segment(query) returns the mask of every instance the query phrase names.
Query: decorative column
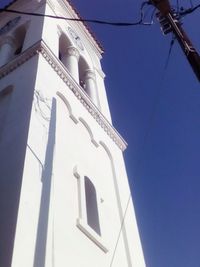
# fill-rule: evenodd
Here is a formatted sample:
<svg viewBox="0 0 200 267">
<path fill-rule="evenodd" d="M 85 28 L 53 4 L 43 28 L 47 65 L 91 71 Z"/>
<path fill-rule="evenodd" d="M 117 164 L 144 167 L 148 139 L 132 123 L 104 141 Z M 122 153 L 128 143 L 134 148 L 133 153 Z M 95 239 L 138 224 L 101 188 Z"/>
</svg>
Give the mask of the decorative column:
<svg viewBox="0 0 200 267">
<path fill-rule="evenodd" d="M 90 97 L 96 106 L 99 107 L 99 103 L 97 90 L 95 76 L 94 72 L 91 70 L 89 69 L 85 71 L 85 75 L 84 79 L 85 85 L 85 90 L 86 92 Z"/>
<path fill-rule="evenodd" d="M 7 63 L 8 63 L 10 59 L 11 60 L 14 55 L 16 48 L 15 39 L 13 37 L 9 36 L 6 37 L 1 41 L 0 46 L 0 66 L 2 66 Z"/>
<path fill-rule="evenodd" d="M 65 65 L 68 70 L 72 76 L 76 81 L 78 84 L 79 82 L 79 69 L 78 64 L 79 56 L 80 56 L 79 52 L 76 48 L 71 46 L 72 47 L 68 47 L 67 50 L 66 54 L 64 55 L 62 60 L 64 65 Z"/>
</svg>

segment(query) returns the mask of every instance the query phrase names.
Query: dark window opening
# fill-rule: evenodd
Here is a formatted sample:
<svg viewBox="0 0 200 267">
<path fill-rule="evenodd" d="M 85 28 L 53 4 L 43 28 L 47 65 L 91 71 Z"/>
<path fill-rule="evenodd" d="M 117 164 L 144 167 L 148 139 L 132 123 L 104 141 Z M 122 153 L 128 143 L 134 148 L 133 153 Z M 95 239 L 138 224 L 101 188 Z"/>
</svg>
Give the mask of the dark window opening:
<svg viewBox="0 0 200 267">
<path fill-rule="evenodd" d="M 15 55 L 19 55 L 22 51 L 23 46 L 20 46 L 20 47 L 16 49 L 15 54 Z"/>
<path fill-rule="evenodd" d="M 62 61 L 62 55 L 60 51 L 59 52 L 59 60 Z"/>
<path fill-rule="evenodd" d="M 10 85 L 1 91 L 0 92 L 0 143 L 2 138 L 2 137 L 5 126 L 8 113 L 11 99 L 11 94 L 13 90 L 13 86 Z"/>
<path fill-rule="evenodd" d="M 99 220 L 99 218 L 97 202 L 96 190 L 93 184 L 87 176 L 84 177 L 85 187 L 86 205 L 87 221 L 88 225 L 98 234 L 101 235 Z"/>
</svg>

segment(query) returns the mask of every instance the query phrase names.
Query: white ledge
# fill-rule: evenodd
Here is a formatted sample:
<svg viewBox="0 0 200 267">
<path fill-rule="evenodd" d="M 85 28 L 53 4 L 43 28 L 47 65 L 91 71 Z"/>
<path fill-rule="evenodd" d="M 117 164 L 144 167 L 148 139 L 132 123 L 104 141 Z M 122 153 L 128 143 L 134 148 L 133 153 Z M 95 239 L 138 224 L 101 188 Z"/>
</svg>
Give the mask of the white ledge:
<svg viewBox="0 0 200 267">
<path fill-rule="evenodd" d="M 101 236 L 100 236 L 89 226 L 80 218 L 78 218 L 76 224 L 79 229 L 92 241 L 100 248 L 106 253 L 108 252 L 108 249 L 103 240 Z"/>
<path fill-rule="evenodd" d="M 39 41 L 32 46 L 16 57 L 11 61 L 5 65 L 0 68 L 0 80 L 18 67 L 23 64 L 34 56 L 40 53 L 54 70 L 57 74 L 69 88 L 74 94 L 77 98 L 92 116 L 108 135 L 123 152 L 127 148 L 127 144 L 121 136 L 94 104 L 84 90 L 76 82 L 62 63 L 53 53 L 43 40 Z"/>
</svg>

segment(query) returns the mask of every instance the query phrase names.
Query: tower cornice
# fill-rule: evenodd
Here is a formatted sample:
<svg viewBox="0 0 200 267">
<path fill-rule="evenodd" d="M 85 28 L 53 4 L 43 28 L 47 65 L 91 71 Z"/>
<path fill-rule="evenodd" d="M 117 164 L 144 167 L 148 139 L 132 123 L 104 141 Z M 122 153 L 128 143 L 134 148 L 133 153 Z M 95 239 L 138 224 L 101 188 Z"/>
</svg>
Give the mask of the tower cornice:
<svg viewBox="0 0 200 267">
<path fill-rule="evenodd" d="M 78 27 L 83 26 L 80 28 L 84 29 L 85 36 L 90 40 L 90 42 L 93 46 L 93 47 L 99 55 L 100 58 L 101 56 L 101 55 L 104 51 L 103 47 L 102 46 L 95 36 L 94 34 L 88 26 L 84 21 L 79 21 L 77 25 Z M 60 14 L 62 13 L 65 17 L 66 10 L 70 13 L 70 17 L 74 18 L 75 19 L 82 19 L 79 13 L 73 5 L 71 1 L 67 0 L 58 0 L 59 5 L 62 7 L 62 10 L 60 10 Z M 47 0 L 47 2 L 51 8 L 55 15 L 58 15 L 56 10 L 56 6 L 53 0 Z"/>
<path fill-rule="evenodd" d="M 80 22 L 85 30 L 86 35 L 91 38 L 89 39 L 92 40 L 93 48 L 94 46 L 97 52 L 101 55 L 104 51 L 103 47 L 102 46 L 88 26 L 84 21 L 80 21 Z M 68 10 L 70 13 L 71 17 L 78 19 L 82 19 L 79 13 L 73 5 L 71 1 L 69 0 L 59 0 L 60 5 L 64 7 L 64 11 L 65 9 Z M 46 0 L 46 2 L 50 5 L 52 9 L 55 13 L 56 16 L 55 8 L 55 4 L 54 1 L 50 0 Z M 5 8 L 9 8 L 14 4 L 18 2 L 20 0 L 14 0 L 10 2 Z M 41 0 L 37 2 L 43 2 Z"/>
<path fill-rule="evenodd" d="M 74 94 L 95 120 L 120 149 L 123 151 L 127 148 L 127 144 L 125 141 L 113 126 L 109 122 L 106 118 L 100 111 L 93 103 L 89 97 L 86 92 L 84 92 L 80 85 L 73 79 L 68 71 L 62 63 L 54 54 L 44 41 L 40 40 L 32 46 L 16 57 L 8 63 L 0 68 L 0 80 L 7 75 L 33 57 L 39 54 L 41 54 L 43 57 L 57 74 Z"/>
</svg>

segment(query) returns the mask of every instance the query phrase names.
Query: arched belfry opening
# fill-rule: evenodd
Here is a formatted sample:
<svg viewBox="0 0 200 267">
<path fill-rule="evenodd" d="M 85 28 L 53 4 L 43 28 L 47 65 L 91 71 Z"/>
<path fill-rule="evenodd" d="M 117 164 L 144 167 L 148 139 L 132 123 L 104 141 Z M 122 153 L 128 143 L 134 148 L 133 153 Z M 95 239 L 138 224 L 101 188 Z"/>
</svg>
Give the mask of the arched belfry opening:
<svg viewBox="0 0 200 267">
<path fill-rule="evenodd" d="M 99 105 L 97 90 L 95 74 L 93 70 L 89 65 L 83 56 L 80 56 L 79 61 L 79 83 L 80 85 L 88 95 L 96 106 L 100 106 Z"/>
<path fill-rule="evenodd" d="M 13 36 L 15 40 L 16 49 L 14 53 L 14 55 L 17 55 L 21 53 L 23 49 L 25 39 L 27 30 L 26 24 L 24 24 L 20 26 L 14 31 Z"/>
<path fill-rule="evenodd" d="M 61 33 L 59 39 L 59 58 L 64 65 L 65 65 L 66 61 L 66 59 L 68 51 L 67 49 L 72 46 L 72 44 L 67 36 L 63 33 Z"/>
<path fill-rule="evenodd" d="M 18 55 L 22 52 L 26 35 L 27 29 L 27 23 L 24 23 L 12 31 L 7 34 L 5 34 L 1 37 L 0 42 L 0 66 L 2 66 L 6 64 L 11 60 L 17 55 Z"/>
<path fill-rule="evenodd" d="M 78 49 L 74 47 L 67 36 L 63 33 L 61 33 L 59 39 L 59 54 L 58 56 L 60 60 L 64 65 L 67 69 L 76 82 L 79 83 L 79 71 L 78 67 L 79 53 Z"/>
<path fill-rule="evenodd" d="M 78 68 L 79 66 L 79 82 L 80 86 L 84 89 L 84 92 L 85 90 L 88 94 L 86 86 L 86 81 L 85 77 L 86 79 L 87 70 L 91 69 L 90 68 L 89 65 L 83 56 L 80 56 L 79 61 Z"/>
<path fill-rule="evenodd" d="M 99 103 L 97 93 L 96 83 L 94 71 L 92 69 L 85 58 L 80 54 L 79 50 L 75 47 L 67 36 L 67 35 L 62 32 L 60 35 L 59 40 L 59 52 L 58 56 L 60 60 L 64 65 L 71 75 L 75 80 L 83 89 L 91 99 L 96 106 L 99 106 Z"/>
</svg>

